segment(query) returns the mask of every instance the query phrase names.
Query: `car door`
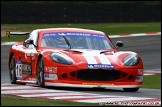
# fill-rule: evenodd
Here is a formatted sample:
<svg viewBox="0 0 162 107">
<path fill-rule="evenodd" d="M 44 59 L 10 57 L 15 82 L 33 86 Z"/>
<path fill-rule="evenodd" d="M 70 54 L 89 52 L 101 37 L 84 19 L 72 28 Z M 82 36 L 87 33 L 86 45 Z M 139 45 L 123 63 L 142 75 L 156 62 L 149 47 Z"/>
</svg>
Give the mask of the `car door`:
<svg viewBox="0 0 162 107">
<path fill-rule="evenodd" d="M 36 67 L 33 62 L 35 61 L 35 57 L 37 53 L 36 48 L 34 43 L 34 45 L 32 44 L 28 44 L 29 39 L 30 40 L 33 40 L 35 44 L 35 41 L 38 39 L 34 37 L 34 38 L 32 37 L 37 35 L 33 35 L 33 33 L 31 33 L 31 34 L 29 34 L 23 44 L 23 48 L 21 50 L 21 54 L 22 68 L 22 72 L 24 79 L 32 78 L 36 71 L 35 69 Z"/>
</svg>

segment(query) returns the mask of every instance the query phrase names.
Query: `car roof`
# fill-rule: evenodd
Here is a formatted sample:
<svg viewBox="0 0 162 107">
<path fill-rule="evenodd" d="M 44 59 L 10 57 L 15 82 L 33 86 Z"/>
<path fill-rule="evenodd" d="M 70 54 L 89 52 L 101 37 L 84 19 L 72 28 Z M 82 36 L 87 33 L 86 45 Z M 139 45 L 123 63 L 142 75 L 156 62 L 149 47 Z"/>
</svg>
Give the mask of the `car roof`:
<svg viewBox="0 0 162 107">
<path fill-rule="evenodd" d="M 42 33 L 53 32 L 82 32 L 91 33 L 102 34 L 106 34 L 104 32 L 100 31 L 87 29 L 77 28 L 47 28 L 43 29 L 34 29 L 37 30 L 37 31 Z"/>
</svg>

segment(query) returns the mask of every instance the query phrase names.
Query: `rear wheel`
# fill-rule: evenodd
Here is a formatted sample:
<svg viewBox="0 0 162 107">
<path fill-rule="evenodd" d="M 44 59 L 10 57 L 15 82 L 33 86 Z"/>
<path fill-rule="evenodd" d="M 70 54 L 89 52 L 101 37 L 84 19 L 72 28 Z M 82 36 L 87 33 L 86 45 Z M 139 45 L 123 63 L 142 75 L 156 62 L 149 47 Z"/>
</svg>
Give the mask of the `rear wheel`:
<svg viewBox="0 0 162 107">
<path fill-rule="evenodd" d="M 37 83 L 39 87 L 44 87 L 44 62 L 42 56 L 38 61 L 38 74 L 37 79 L 38 79 Z"/>
<path fill-rule="evenodd" d="M 12 56 L 9 63 L 9 68 L 10 82 L 12 84 L 16 84 L 16 76 L 15 72 L 16 66 L 14 56 Z"/>
<path fill-rule="evenodd" d="M 135 92 L 139 90 L 139 88 L 124 88 L 122 89 L 126 92 Z"/>
</svg>

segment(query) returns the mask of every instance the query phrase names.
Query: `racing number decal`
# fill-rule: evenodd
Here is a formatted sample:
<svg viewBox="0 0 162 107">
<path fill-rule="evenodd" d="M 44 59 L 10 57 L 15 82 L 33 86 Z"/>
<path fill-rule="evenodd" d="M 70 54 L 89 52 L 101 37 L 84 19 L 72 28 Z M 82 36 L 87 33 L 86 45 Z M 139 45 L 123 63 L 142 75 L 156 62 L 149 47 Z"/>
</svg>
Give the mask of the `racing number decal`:
<svg viewBox="0 0 162 107">
<path fill-rule="evenodd" d="M 22 78 L 22 64 L 16 64 L 16 77 L 18 78 Z"/>
<path fill-rule="evenodd" d="M 25 59 L 28 57 L 30 57 L 34 58 L 35 54 L 37 53 L 35 49 L 28 49 L 30 50 L 25 50 L 24 54 L 25 52 Z"/>
</svg>

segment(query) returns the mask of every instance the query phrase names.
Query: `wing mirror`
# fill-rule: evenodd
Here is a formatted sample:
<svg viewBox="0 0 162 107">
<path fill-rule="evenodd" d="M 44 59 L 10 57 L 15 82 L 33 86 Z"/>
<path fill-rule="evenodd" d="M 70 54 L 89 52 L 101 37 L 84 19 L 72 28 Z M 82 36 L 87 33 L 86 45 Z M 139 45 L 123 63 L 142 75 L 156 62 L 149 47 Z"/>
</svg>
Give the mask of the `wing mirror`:
<svg viewBox="0 0 162 107">
<path fill-rule="evenodd" d="M 117 47 L 115 48 L 122 47 L 124 46 L 124 43 L 121 41 L 117 41 L 116 44 Z"/>
<path fill-rule="evenodd" d="M 31 45 L 30 44 L 35 46 L 36 48 L 36 45 L 35 45 L 33 40 L 31 39 L 27 39 L 28 40 L 25 40 L 24 44 L 26 47 L 27 44 Z"/>
<path fill-rule="evenodd" d="M 27 44 L 34 44 L 33 40 L 29 39 L 24 42 Z"/>
</svg>

